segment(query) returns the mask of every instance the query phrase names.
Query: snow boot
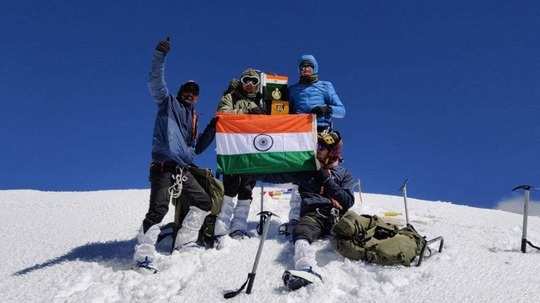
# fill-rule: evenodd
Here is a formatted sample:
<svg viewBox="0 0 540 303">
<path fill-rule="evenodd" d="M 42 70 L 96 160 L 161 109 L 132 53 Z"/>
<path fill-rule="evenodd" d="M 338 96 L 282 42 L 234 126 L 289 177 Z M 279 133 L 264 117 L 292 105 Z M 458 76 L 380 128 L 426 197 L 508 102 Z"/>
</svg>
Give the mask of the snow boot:
<svg viewBox="0 0 540 303">
<path fill-rule="evenodd" d="M 141 272 L 148 272 L 157 273 L 157 269 L 153 265 L 156 254 L 155 244 L 160 233 L 160 228 L 157 224 L 151 226 L 144 234 L 142 225 L 137 236 L 137 241 L 133 258 L 134 263 L 136 269 L 141 269 Z"/>
<path fill-rule="evenodd" d="M 192 247 L 194 243 L 195 245 L 199 235 L 199 231 L 203 224 L 206 217 L 211 212 L 202 210 L 194 206 L 190 206 L 187 214 L 183 221 L 182 226 L 179 230 L 176 236 L 175 244 L 174 249 L 179 250 L 185 247 Z"/>
<path fill-rule="evenodd" d="M 137 271 L 143 274 L 154 274 L 158 273 L 158 269 L 157 268 L 153 266 L 152 262 L 150 261 L 148 257 L 145 257 L 145 260 L 141 261 L 136 261 L 135 268 Z"/>
<path fill-rule="evenodd" d="M 249 232 L 240 230 L 235 230 L 229 234 L 230 237 L 234 239 L 239 240 L 247 238 L 251 238 L 253 236 Z"/>
<path fill-rule="evenodd" d="M 250 208 L 251 200 L 238 200 L 235 208 L 234 209 L 234 215 L 231 224 L 230 230 L 232 234 L 238 231 L 242 232 L 243 234 L 247 234 L 247 220 L 249 213 Z"/>
<path fill-rule="evenodd" d="M 285 286 L 291 291 L 293 291 L 308 285 L 316 283 L 319 283 L 323 281 L 322 276 L 316 272 L 310 267 L 302 270 L 286 270 L 282 276 L 283 281 Z"/>
<path fill-rule="evenodd" d="M 295 269 L 299 270 L 307 268 L 314 268 L 316 264 L 315 255 L 315 251 L 307 240 L 303 239 L 298 239 L 295 243 L 294 259 Z"/>
<path fill-rule="evenodd" d="M 219 214 L 216 219 L 214 231 L 214 236 L 221 236 L 226 235 L 229 231 L 230 226 L 233 213 L 235 204 L 234 205 L 233 197 L 228 196 L 224 196 L 222 205 L 221 210 Z"/>
</svg>

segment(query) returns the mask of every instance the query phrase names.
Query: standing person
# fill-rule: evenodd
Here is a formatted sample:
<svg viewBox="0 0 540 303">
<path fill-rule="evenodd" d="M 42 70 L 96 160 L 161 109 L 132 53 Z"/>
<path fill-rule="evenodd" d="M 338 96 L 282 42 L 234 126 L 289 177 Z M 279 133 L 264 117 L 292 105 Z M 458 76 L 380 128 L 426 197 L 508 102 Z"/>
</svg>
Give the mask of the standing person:
<svg viewBox="0 0 540 303">
<path fill-rule="evenodd" d="M 181 194 L 191 202 L 188 212 L 179 231 L 176 236 L 174 249 L 178 250 L 184 247 L 195 245 L 199 231 L 211 207 L 211 198 L 186 168 L 193 163 L 197 131 L 197 115 L 195 109 L 195 104 L 199 97 L 199 85 L 193 81 L 189 81 L 181 85 L 176 96 L 170 95 L 164 79 L 164 66 L 165 58 L 170 50 L 170 42 L 168 38 L 159 42 L 155 49 L 148 83 L 150 92 L 158 107 L 153 134 L 152 159 L 150 167 L 150 177 L 151 187 L 149 207 L 137 237 L 137 243 L 135 247 L 134 260 L 137 267 L 154 272 L 158 272 L 153 263 L 156 255 L 155 245 L 160 231 L 159 225 L 168 211 L 170 200 L 170 188 L 181 183 Z"/>
<path fill-rule="evenodd" d="M 298 83 L 289 86 L 289 96 L 294 113 L 312 113 L 317 115 L 317 120 L 318 132 L 332 127 L 332 118 L 343 118 L 346 112 L 343 104 L 336 92 L 332 83 L 328 81 L 319 80 L 319 69 L 318 64 L 314 56 L 310 55 L 302 55 L 298 61 L 298 65 L 300 77 Z"/>
<path fill-rule="evenodd" d="M 346 112 L 343 104 L 336 92 L 332 83 L 328 81 L 319 80 L 319 68 L 318 63 L 313 55 L 303 55 L 298 59 L 299 79 L 298 83 L 289 86 L 289 96 L 293 113 L 312 113 L 317 115 L 317 129 L 319 133 L 327 129 L 332 129 L 332 118 L 343 118 Z M 293 188 L 292 191 L 290 203 L 289 222 L 284 224 L 281 228 L 290 232 L 298 222 L 298 218 L 300 205 L 300 198 L 297 188 Z"/>
<path fill-rule="evenodd" d="M 255 185 L 256 181 L 253 176 L 248 175 L 224 174 L 223 179 L 225 194 L 220 214 L 218 215 L 215 226 L 215 235 L 219 237 L 228 234 L 233 238 L 240 239 L 250 235 L 247 232 L 247 219 L 252 199 L 252 191 Z M 239 80 L 232 80 L 227 90 L 221 99 L 217 111 L 221 113 L 250 114 L 266 114 L 266 108 L 263 103 L 260 91 L 260 72 L 251 68 L 247 68 L 241 75 Z M 237 196 L 237 201 L 236 206 L 233 199 Z"/>
</svg>

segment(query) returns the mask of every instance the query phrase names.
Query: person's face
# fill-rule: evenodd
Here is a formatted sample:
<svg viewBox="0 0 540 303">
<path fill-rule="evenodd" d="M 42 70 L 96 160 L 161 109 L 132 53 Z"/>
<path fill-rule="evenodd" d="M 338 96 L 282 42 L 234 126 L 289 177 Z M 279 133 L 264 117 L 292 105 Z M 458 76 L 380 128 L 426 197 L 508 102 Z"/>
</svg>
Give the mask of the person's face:
<svg viewBox="0 0 540 303">
<path fill-rule="evenodd" d="M 326 147 L 319 145 L 317 151 L 317 158 L 321 163 L 325 163 L 328 156 L 329 151 Z"/>
<path fill-rule="evenodd" d="M 312 76 L 314 71 L 312 66 L 308 65 L 302 65 L 300 68 L 300 75 L 306 77 Z"/>
<path fill-rule="evenodd" d="M 186 91 L 182 91 L 180 95 L 182 101 L 189 103 L 194 103 L 198 100 L 198 96 L 193 93 L 194 92 Z"/>
</svg>

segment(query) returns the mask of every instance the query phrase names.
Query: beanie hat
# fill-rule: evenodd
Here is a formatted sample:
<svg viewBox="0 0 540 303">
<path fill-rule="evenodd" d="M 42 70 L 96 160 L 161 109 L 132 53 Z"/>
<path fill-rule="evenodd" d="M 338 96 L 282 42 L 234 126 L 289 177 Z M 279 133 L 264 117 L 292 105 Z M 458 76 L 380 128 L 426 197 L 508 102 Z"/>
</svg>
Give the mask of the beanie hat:
<svg viewBox="0 0 540 303">
<path fill-rule="evenodd" d="M 317 60 L 315 58 L 313 55 L 305 55 L 307 54 L 303 55 L 299 58 L 298 63 L 299 70 L 301 69 L 300 67 L 307 62 L 313 67 L 313 72 L 314 74 L 318 74 L 318 69 L 319 69 Z"/>
<path fill-rule="evenodd" d="M 190 80 L 181 85 L 181 86 L 178 92 L 178 96 L 179 95 L 184 91 L 193 93 L 193 95 L 198 96 L 200 91 L 200 87 L 199 86 L 195 81 L 191 80 Z"/>
<path fill-rule="evenodd" d="M 240 80 L 245 77 L 249 77 L 256 78 L 258 81 L 258 85 L 260 82 L 260 71 L 257 70 L 252 68 L 247 68 L 247 69 L 243 71 L 240 77 Z"/>
</svg>

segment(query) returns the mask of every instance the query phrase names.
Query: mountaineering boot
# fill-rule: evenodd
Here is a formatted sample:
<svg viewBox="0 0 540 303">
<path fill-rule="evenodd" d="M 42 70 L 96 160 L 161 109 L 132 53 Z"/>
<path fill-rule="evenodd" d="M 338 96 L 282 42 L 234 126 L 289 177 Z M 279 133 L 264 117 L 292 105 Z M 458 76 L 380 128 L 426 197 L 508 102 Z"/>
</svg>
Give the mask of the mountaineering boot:
<svg viewBox="0 0 540 303">
<path fill-rule="evenodd" d="M 174 249 L 179 250 L 183 248 L 191 247 L 195 245 L 198 238 L 199 232 L 203 224 L 206 217 L 210 212 L 202 210 L 194 206 L 190 206 L 187 214 L 183 221 L 182 226 L 179 230 L 176 236 L 175 245 Z"/>
<path fill-rule="evenodd" d="M 157 224 L 151 226 L 145 233 L 143 230 L 142 225 L 137 236 L 137 241 L 133 258 L 136 268 L 139 269 L 143 272 L 157 273 L 157 269 L 153 265 L 155 258 L 156 253 L 155 244 L 160 233 L 160 228 Z"/>
<path fill-rule="evenodd" d="M 246 231 L 238 230 L 236 230 L 229 234 L 230 237 L 234 239 L 239 240 L 247 238 L 251 238 L 252 236 L 251 234 Z"/>
<path fill-rule="evenodd" d="M 322 282 L 323 280 L 321 275 L 313 270 L 311 267 L 300 270 L 286 270 L 282 276 L 283 281 L 285 286 L 291 291 L 293 291 L 305 286 L 316 283 Z"/>
<path fill-rule="evenodd" d="M 249 234 L 247 232 L 247 220 L 249 213 L 250 208 L 251 200 L 238 200 L 235 208 L 230 230 L 231 232 L 229 235 L 234 238 L 240 238 L 249 237 Z"/>
<path fill-rule="evenodd" d="M 315 267 L 316 263 L 315 256 L 315 251 L 307 240 L 303 239 L 298 239 L 295 243 L 294 259 L 295 269 L 299 270 L 307 268 L 311 268 Z"/>
<path fill-rule="evenodd" d="M 229 231 L 230 226 L 233 213 L 235 204 L 234 205 L 233 197 L 227 196 L 225 195 L 223 199 L 223 203 L 219 214 L 216 219 L 214 231 L 214 236 L 221 236 L 226 235 Z"/>
</svg>

